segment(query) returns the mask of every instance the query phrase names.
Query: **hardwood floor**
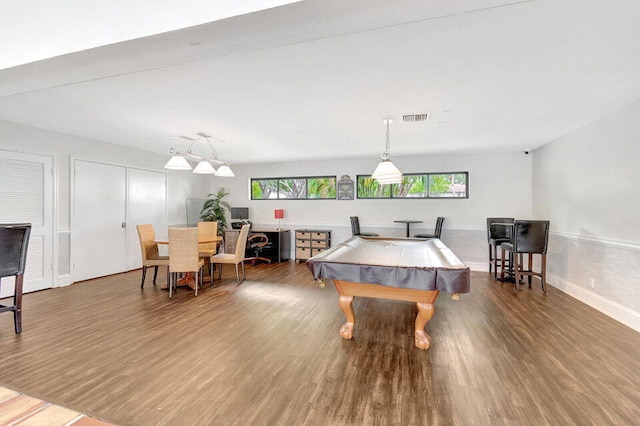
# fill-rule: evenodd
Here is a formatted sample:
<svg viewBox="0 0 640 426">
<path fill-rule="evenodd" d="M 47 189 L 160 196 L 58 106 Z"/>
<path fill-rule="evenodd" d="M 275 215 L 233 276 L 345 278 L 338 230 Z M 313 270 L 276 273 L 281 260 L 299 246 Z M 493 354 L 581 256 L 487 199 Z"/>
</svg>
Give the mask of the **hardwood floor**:
<svg viewBox="0 0 640 426">
<path fill-rule="evenodd" d="M 318 288 L 304 265 L 288 263 L 247 267 L 247 281 L 236 287 L 234 268 L 225 268 L 223 280 L 195 295 L 181 287 L 171 301 L 159 285 L 139 288 L 140 270 L 26 295 L 24 299 L 23 335 L 14 335 L 11 314 L 0 315 L 0 385 L 120 425 L 302 425 L 472 425 L 519 424 L 582 425 L 636 425 L 640 416 L 640 335 L 550 286 L 545 296 L 538 285 L 514 295 L 511 285 L 494 281 L 487 273 L 472 273 L 472 292 L 455 301 L 443 294 L 436 301 L 436 314 L 426 327 L 433 344 L 427 352 L 414 348 L 413 327 L 417 309 L 414 303 L 359 298 L 355 300 L 356 324 L 353 340 L 345 341 L 337 334 L 345 318 L 338 306 L 338 296 L 330 281 L 325 288 Z"/>
</svg>

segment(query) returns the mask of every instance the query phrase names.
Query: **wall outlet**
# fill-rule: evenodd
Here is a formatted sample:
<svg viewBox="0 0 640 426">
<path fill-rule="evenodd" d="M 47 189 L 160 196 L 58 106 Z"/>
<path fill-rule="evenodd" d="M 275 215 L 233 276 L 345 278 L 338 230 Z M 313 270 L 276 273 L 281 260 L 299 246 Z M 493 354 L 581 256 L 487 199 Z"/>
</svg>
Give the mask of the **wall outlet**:
<svg viewBox="0 0 640 426">
<path fill-rule="evenodd" d="M 592 278 L 590 278 L 590 285 L 592 289 L 595 289 L 595 280 L 592 276 Z"/>
</svg>

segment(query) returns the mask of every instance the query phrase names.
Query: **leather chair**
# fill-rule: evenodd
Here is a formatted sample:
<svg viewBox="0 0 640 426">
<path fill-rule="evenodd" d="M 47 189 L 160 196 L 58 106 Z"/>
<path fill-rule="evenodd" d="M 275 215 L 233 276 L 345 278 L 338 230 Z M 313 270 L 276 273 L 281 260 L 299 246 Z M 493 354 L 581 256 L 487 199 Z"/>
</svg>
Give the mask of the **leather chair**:
<svg viewBox="0 0 640 426">
<path fill-rule="evenodd" d="M 155 233 L 152 224 L 142 224 L 136 226 L 139 238 L 141 248 L 142 272 L 141 289 L 144 285 L 146 276 L 146 271 L 148 267 L 154 267 L 153 285 L 155 285 L 158 271 L 158 266 L 166 266 L 168 274 L 169 260 L 169 256 L 159 256 L 158 244 L 154 242 L 155 238 Z"/>
<path fill-rule="evenodd" d="M 494 278 L 497 279 L 498 267 L 502 268 L 501 258 L 498 257 L 498 248 L 502 243 L 506 243 L 510 241 L 512 228 L 511 226 L 499 225 L 501 223 L 506 223 L 513 224 L 515 219 L 513 218 L 497 218 L 487 218 L 487 237 L 489 252 L 489 272 L 490 274 L 493 267 L 494 274 Z M 510 267 L 508 258 L 504 267 Z"/>
<path fill-rule="evenodd" d="M 241 284 L 239 273 L 239 265 L 242 265 L 242 270 L 243 280 L 246 279 L 244 264 L 246 246 L 250 229 L 250 225 L 247 224 L 242 226 L 236 245 L 234 253 L 220 253 L 211 257 L 210 262 L 214 264 L 219 264 L 219 278 L 222 279 L 222 264 L 234 264 L 236 269 L 237 283 Z"/>
<path fill-rule="evenodd" d="M 548 238 L 550 221 L 528 220 L 516 220 L 514 224 L 512 238 L 511 242 L 501 244 L 502 252 L 502 265 L 505 261 L 505 251 L 513 255 L 513 271 L 515 278 L 515 290 L 519 291 L 520 276 L 528 276 L 528 284 L 530 289 L 532 282 L 532 276 L 538 276 L 541 281 L 542 291 L 546 293 L 546 257 L 548 245 Z M 533 271 L 533 254 L 541 254 L 541 267 L 539 272 Z M 523 254 L 528 254 L 528 268 L 524 270 Z M 504 279 L 504 267 L 501 270 L 501 279 Z"/>
<path fill-rule="evenodd" d="M 199 255 L 198 238 L 198 232 L 196 228 L 169 228 L 169 270 L 170 274 L 169 291 L 169 297 L 172 298 L 173 290 L 176 286 L 177 282 L 177 275 L 180 273 L 185 273 L 185 278 L 188 286 L 191 279 L 190 273 L 195 273 L 195 278 L 193 285 L 196 297 L 198 294 L 198 289 L 201 285 L 202 274 L 200 272 L 204 265 L 204 260 L 200 259 Z"/>
<path fill-rule="evenodd" d="M 443 223 L 445 219 L 444 217 L 438 217 L 436 221 L 435 229 L 433 234 L 415 234 L 414 237 L 415 238 L 431 239 L 435 238 L 440 239 L 441 237 Z"/>
<path fill-rule="evenodd" d="M 13 276 L 15 279 L 13 305 L 0 305 L 0 312 L 7 312 L 12 311 L 14 314 L 14 326 L 16 334 L 20 334 L 22 330 L 22 301 L 24 276 L 31 226 L 30 222 L 20 224 L 0 224 L 0 285 L 2 278 Z"/>
<path fill-rule="evenodd" d="M 373 233 L 362 233 L 360 230 L 359 220 L 358 216 L 353 216 L 351 217 L 350 217 L 352 233 L 353 236 L 364 236 L 377 237 L 378 235 L 379 234 Z"/>
<path fill-rule="evenodd" d="M 267 235 L 263 233 L 255 233 L 248 238 L 249 250 L 254 253 L 254 257 L 245 258 L 244 261 L 251 261 L 252 266 L 258 261 L 264 261 L 270 264 L 271 263 L 271 259 L 265 257 L 261 257 L 260 254 L 263 250 L 273 247 Z"/>
</svg>

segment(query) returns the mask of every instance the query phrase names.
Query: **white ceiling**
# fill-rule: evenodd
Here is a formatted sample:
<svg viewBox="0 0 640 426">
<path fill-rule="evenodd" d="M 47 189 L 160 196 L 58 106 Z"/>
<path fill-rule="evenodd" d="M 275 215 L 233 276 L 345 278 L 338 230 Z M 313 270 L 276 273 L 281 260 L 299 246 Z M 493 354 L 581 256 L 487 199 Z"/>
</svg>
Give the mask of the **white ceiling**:
<svg viewBox="0 0 640 426">
<path fill-rule="evenodd" d="M 170 146 L 185 150 L 189 143 L 171 136 L 195 136 L 198 131 L 211 134 L 221 158 L 236 163 L 307 159 L 379 156 L 384 149 L 384 117 L 395 119 L 391 132 L 391 155 L 517 150 L 538 147 L 640 98 L 640 2 L 629 0 L 607 2 L 590 0 L 306 0 L 182 29 L 100 47 L 0 70 L 0 119 L 166 154 Z M 401 123 L 401 114 L 431 112 L 428 123 Z M 207 155 L 204 144 L 198 144 L 193 151 Z"/>
</svg>

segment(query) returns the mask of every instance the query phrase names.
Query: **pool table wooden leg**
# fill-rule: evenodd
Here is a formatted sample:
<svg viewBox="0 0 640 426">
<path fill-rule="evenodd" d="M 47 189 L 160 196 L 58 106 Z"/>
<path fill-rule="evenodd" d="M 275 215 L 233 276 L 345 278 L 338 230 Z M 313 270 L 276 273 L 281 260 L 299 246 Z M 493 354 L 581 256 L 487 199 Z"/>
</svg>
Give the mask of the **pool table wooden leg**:
<svg viewBox="0 0 640 426">
<path fill-rule="evenodd" d="M 425 303 L 417 302 L 418 313 L 416 317 L 415 326 L 415 330 L 414 334 L 415 338 L 415 346 L 420 349 L 428 349 L 430 345 L 430 338 L 428 334 L 424 330 L 424 329 L 428 321 L 433 317 L 435 310 L 433 303 Z"/>
<path fill-rule="evenodd" d="M 353 333 L 355 320 L 355 314 L 352 305 L 353 300 L 355 296 L 339 295 L 339 305 L 345 316 L 347 321 L 345 324 L 343 324 L 340 330 L 340 336 L 345 339 L 350 339 L 353 337 Z"/>
</svg>

